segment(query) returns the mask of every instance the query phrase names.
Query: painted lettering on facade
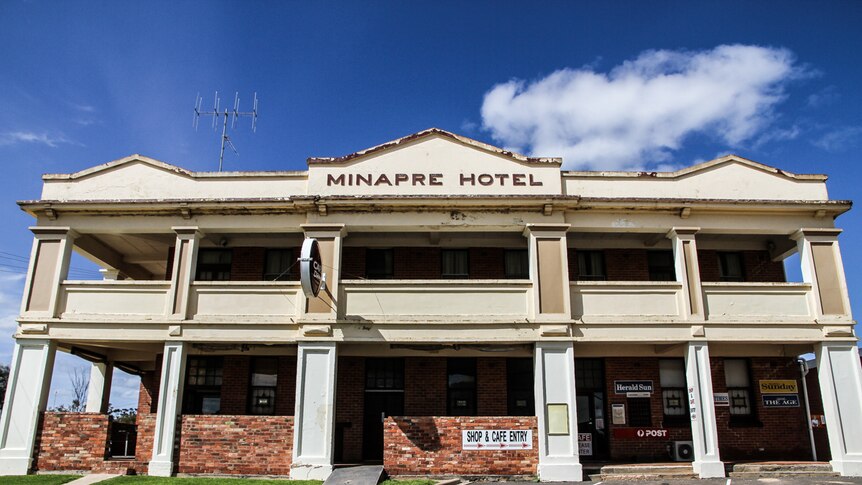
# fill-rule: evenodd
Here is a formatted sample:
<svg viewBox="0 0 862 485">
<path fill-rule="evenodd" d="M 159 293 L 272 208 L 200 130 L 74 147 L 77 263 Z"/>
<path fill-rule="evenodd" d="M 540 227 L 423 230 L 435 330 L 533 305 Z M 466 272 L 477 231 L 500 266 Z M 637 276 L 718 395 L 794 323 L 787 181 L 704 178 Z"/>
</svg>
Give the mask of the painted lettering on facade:
<svg viewBox="0 0 862 485">
<path fill-rule="evenodd" d="M 371 186 L 443 186 L 446 181 L 443 173 L 417 173 L 373 174 L 369 173 L 363 174 L 343 173 L 338 175 L 332 174 L 327 174 L 326 181 L 327 186 L 343 186 L 348 187 Z M 544 186 L 543 182 L 535 179 L 534 174 L 514 173 L 497 174 L 481 173 L 471 173 L 467 174 L 461 173 L 457 181 L 461 187 L 492 186 Z"/>
</svg>

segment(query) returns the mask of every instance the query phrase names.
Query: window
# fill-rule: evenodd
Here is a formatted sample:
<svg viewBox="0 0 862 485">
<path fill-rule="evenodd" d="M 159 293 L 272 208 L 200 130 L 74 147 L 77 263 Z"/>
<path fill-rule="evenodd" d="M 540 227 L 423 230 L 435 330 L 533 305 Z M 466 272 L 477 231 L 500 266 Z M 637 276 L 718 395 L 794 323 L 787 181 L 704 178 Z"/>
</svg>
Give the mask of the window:
<svg viewBox="0 0 862 485">
<path fill-rule="evenodd" d="M 744 281 L 743 261 L 741 253 L 735 252 L 718 252 L 719 264 L 719 272 L 721 281 L 738 282 Z"/>
<path fill-rule="evenodd" d="M 752 396 L 749 369 L 747 360 L 743 359 L 725 359 L 724 364 L 726 385 L 729 396 L 731 417 L 752 417 L 753 413 L 751 397 Z"/>
<path fill-rule="evenodd" d="M 508 405 L 508 415 L 513 416 L 531 416 L 535 415 L 534 402 L 534 382 L 533 363 L 531 358 L 509 358 L 507 361 L 507 383 Z"/>
<path fill-rule="evenodd" d="M 648 251 L 647 255 L 648 261 L 648 268 L 650 281 L 676 281 L 676 276 L 673 251 Z"/>
<path fill-rule="evenodd" d="M 606 277 L 604 255 L 602 251 L 581 251 L 577 251 L 578 269 L 578 280 L 592 280 L 603 281 L 607 279 Z"/>
<path fill-rule="evenodd" d="M 447 362 L 448 395 L 447 412 L 449 416 L 473 416 L 477 414 L 476 391 L 476 360 L 473 358 L 449 358 Z"/>
<path fill-rule="evenodd" d="M 651 404 L 651 398 L 627 398 L 628 418 L 628 425 L 632 427 L 652 427 Z"/>
<path fill-rule="evenodd" d="M 291 279 L 291 274 L 293 267 L 296 262 L 292 249 L 267 249 L 266 254 L 264 276 L 265 281 L 287 280 Z"/>
<path fill-rule="evenodd" d="M 228 249 L 200 249 L 199 254 L 197 268 L 196 280 L 201 281 L 226 281 L 230 280 L 232 256 L 232 250 Z"/>
<path fill-rule="evenodd" d="M 659 359 L 660 382 L 662 393 L 662 400 L 665 425 L 688 425 L 688 412 L 689 412 L 684 361 L 681 359 Z"/>
<path fill-rule="evenodd" d="M 192 414 L 218 414 L 221 407 L 220 403 L 223 367 L 222 357 L 189 357 L 187 367 L 187 385 L 185 413 Z"/>
<path fill-rule="evenodd" d="M 453 250 L 442 250 L 442 267 L 441 276 L 444 278 L 467 278 L 469 275 L 469 263 L 468 250 L 464 249 L 457 249 Z"/>
<path fill-rule="evenodd" d="M 365 390 L 381 391 L 385 390 L 390 391 L 404 390 L 404 360 L 399 358 L 367 358 L 365 362 L 366 370 L 366 377 Z"/>
<path fill-rule="evenodd" d="M 278 376 L 278 359 L 274 357 L 260 357 L 252 359 L 252 368 L 249 395 L 250 401 L 249 406 L 250 414 L 259 415 L 273 415 L 275 412 L 275 404 L 277 380 Z"/>
<path fill-rule="evenodd" d="M 394 274 L 393 253 L 393 249 L 366 249 L 366 277 L 369 279 L 383 279 L 392 278 Z"/>
<path fill-rule="evenodd" d="M 504 262 L 506 278 L 513 279 L 529 279 L 529 264 L 528 253 L 526 249 L 517 249 L 513 250 L 505 250 L 505 260 Z"/>
</svg>

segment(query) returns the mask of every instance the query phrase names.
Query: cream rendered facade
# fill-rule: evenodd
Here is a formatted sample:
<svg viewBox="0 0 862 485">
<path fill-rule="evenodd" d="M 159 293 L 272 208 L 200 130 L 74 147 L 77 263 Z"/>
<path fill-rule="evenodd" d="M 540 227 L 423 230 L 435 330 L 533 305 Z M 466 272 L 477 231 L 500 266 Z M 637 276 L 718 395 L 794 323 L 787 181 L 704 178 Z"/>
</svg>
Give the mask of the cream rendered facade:
<svg viewBox="0 0 862 485">
<path fill-rule="evenodd" d="M 574 358 L 606 356 L 674 356 L 684 359 L 695 454 L 694 471 L 702 477 L 725 476 L 716 427 L 710 357 L 816 355 L 834 468 L 844 476 L 862 476 L 862 375 L 835 222 L 851 203 L 828 199 L 825 176 L 792 174 L 731 155 L 673 173 L 561 172 L 561 159 L 525 157 L 434 128 L 341 158 L 309 158 L 307 171 L 196 173 L 136 155 L 72 174 L 45 175 L 41 198 L 18 203 L 37 220 L 6 400 L 0 423 L 0 476 L 30 471 L 40 413 L 45 410 L 55 351 L 81 351 L 106 358 L 94 367 L 87 410 L 105 411 L 112 364 L 153 371 L 154 355 L 163 355 L 150 475 L 171 475 L 175 467 L 174 443 L 188 356 L 209 345 L 243 344 L 263 355 L 295 355 L 297 360 L 295 425 L 291 477 L 324 478 L 332 471 L 337 357 L 344 355 L 415 355 L 423 345 L 440 345 L 452 355 L 470 346 L 497 346 L 502 353 L 533 356 L 539 452 L 538 476 L 545 481 L 580 480 Z M 529 279 L 364 280 L 345 273 L 344 247 L 382 245 L 458 247 L 489 243 L 528 249 Z M 195 281 L 197 254 L 202 247 L 296 245 L 308 236 L 320 241 L 329 294 L 307 301 L 296 281 Z M 571 248 L 661 248 L 673 251 L 676 281 L 579 281 L 569 273 L 567 250 Z M 775 262 L 798 252 L 802 267 L 803 283 L 704 282 L 698 268 L 698 249 L 764 249 Z M 73 250 L 104 268 L 105 281 L 74 281 L 66 278 Z M 549 405 L 565 405 L 567 432 L 550 432 Z"/>
</svg>

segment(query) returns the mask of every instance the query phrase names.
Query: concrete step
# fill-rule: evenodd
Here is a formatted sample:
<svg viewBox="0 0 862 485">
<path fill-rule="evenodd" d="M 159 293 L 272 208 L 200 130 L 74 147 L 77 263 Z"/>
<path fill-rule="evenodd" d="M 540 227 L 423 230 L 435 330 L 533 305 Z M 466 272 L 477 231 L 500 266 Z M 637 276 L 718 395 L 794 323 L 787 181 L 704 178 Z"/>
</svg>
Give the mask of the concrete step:
<svg viewBox="0 0 862 485">
<path fill-rule="evenodd" d="M 772 478 L 783 477 L 835 477 L 841 475 L 833 471 L 831 465 L 827 463 L 807 462 L 775 462 L 773 463 L 744 463 L 734 465 L 729 475 L 732 478 Z"/>
<path fill-rule="evenodd" d="M 621 465 L 610 465 L 602 467 L 597 477 L 601 480 L 609 481 L 614 480 L 651 480 L 674 479 L 693 479 L 698 477 L 693 471 L 691 464 L 643 464 Z"/>
<path fill-rule="evenodd" d="M 325 481 L 323 485 L 377 485 L 383 478 L 383 465 L 367 465 L 363 466 L 344 467 L 335 469 Z"/>
</svg>

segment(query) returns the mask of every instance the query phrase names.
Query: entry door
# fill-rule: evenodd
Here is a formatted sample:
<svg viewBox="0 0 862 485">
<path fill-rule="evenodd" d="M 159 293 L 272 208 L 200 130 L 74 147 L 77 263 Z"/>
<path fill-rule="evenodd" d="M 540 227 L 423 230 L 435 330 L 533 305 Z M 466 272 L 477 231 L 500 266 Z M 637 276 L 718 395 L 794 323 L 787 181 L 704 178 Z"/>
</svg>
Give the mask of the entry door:
<svg viewBox="0 0 862 485">
<path fill-rule="evenodd" d="M 585 447 L 590 449 L 591 454 L 585 451 L 580 455 L 581 461 L 601 460 L 608 459 L 608 432 L 609 426 L 606 409 L 604 368 L 602 359 L 576 359 L 575 365 L 576 373 L 576 388 L 578 428 L 578 434 L 589 434 L 589 442 L 592 444 Z"/>
<path fill-rule="evenodd" d="M 404 412 L 404 360 L 397 358 L 367 358 L 366 363 L 366 369 L 363 432 L 363 461 L 382 461 L 383 455 L 383 420 L 388 416 L 402 416 Z"/>
</svg>

